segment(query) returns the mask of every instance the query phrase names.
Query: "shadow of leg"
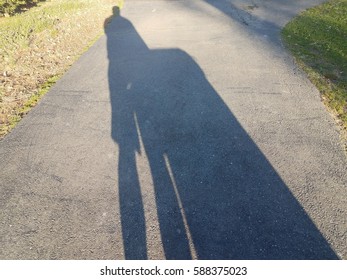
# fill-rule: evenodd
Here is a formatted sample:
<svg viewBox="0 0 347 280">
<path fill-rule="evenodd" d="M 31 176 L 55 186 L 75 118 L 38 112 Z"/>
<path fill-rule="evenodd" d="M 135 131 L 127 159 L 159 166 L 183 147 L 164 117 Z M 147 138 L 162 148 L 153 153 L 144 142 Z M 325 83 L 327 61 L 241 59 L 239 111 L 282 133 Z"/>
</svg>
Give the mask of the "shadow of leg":
<svg viewBox="0 0 347 280">
<path fill-rule="evenodd" d="M 128 151 L 130 152 L 120 150 L 119 161 L 119 193 L 121 217 L 122 228 L 125 256 L 126 259 L 147 259 L 146 240 L 146 229 L 143 204 L 137 170 L 136 168 L 135 155 L 133 151 Z"/>
<path fill-rule="evenodd" d="M 157 206 L 158 216 L 163 245 L 166 259 L 192 259 L 187 236 L 180 207 L 176 195 L 172 179 L 165 164 L 165 161 L 162 154 L 151 151 L 148 155 L 155 188 L 156 204 Z"/>
</svg>

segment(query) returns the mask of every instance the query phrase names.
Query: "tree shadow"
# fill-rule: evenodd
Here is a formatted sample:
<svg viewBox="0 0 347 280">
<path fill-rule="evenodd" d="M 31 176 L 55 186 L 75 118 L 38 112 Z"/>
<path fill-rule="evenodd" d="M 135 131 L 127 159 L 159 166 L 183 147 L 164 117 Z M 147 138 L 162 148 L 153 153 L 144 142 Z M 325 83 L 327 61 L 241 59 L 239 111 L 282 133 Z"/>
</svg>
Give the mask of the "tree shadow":
<svg viewBox="0 0 347 280">
<path fill-rule="evenodd" d="M 135 158 L 135 154 L 140 151 L 140 140 L 147 156 L 153 181 L 161 238 L 166 259 L 191 259 L 193 255 L 191 242 L 198 259 L 338 259 L 334 252 L 271 165 L 208 81 L 197 63 L 185 52 L 179 49 L 149 49 L 129 20 L 117 15 L 105 28 L 109 62 L 109 85 L 112 109 L 112 137 L 119 147 L 118 171 L 121 220 L 124 246 L 126 259 L 148 259 L 143 201 Z"/>
<path fill-rule="evenodd" d="M 288 1 L 284 0 L 250 1 L 234 0 L 204 0 L 204 2 L 218 10 L 240 25 L 244 27 L 244 31 L 253 36 L 262 38 L 265 34 L 272 48 L 283 48 L 280 35 L 281 29 L 296 15 L 301 11 L 324 2 L 323 0 L 314 1 L 310 0 L 294 1 L 288 4 Z M 202 11 L 198 1 L 189 1 L 188 5 L 184 0 L 180 2 L 185 8 Z"/>
<path fill-rule="evenodd" d="M 0 19 L 4 14 L 8 14 L 12 16 L 12 15 L 19 14 L 23 13 L 34 7 L 39 6 L 37 5 L 42 4 L 39 2 L 45 2 L 46 0 L 33 0 L 29 1 L 21 1 L 23 2 L 17 1 L 5 1 L 7 2 L 1 4 L 0 11 Z"/>
</svg>

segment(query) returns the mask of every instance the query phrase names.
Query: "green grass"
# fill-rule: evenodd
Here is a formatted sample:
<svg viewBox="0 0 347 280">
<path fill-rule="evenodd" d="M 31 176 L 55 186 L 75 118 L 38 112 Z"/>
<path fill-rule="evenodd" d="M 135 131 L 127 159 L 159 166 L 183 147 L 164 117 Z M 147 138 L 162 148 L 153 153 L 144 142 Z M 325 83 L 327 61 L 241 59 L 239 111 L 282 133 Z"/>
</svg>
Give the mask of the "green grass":
<svg viewBox="0 0 347 280">
<path fill-rule="evenodd" d="M 341 122 L 345 129 L 347 126 L 347 0 L 332 0 L 323 4 L 305 11 L 299 15 L 286 25 L 282 32 L 282 36 L 286 46 L 288 47 L 295 57 L 298 63 L 308 75 L 309 79 L 315 84 L 322 94 L 322 98 L 329 108 L 334 112 Z"/>
</svg>

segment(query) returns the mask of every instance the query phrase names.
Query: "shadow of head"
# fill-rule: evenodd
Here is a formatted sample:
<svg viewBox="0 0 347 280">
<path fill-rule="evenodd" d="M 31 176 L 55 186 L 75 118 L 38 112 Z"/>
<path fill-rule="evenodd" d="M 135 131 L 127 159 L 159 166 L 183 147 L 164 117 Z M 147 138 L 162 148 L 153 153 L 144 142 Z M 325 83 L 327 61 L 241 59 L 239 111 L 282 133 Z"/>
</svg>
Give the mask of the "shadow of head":
<svg viewBox="0 0 347 280">
<path fill-rule="evenodd" d="M 104 29 L 106 30 L 107 27 L 111 22 L 114 17 L 116 17 L 120 16 L 120 7 L 118 6 L 114 6 L 112 9 L 112 16 L 108 17 L 104 22 Z"/>
</svg>

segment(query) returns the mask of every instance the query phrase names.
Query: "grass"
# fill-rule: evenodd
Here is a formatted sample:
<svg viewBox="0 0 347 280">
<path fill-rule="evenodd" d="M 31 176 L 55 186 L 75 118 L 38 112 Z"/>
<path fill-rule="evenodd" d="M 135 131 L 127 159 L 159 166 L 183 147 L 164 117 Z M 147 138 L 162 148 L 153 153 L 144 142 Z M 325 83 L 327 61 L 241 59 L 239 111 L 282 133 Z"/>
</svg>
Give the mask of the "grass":
<svg viewBox="0 0 347 280">
<path fill-rule="evenodd" d="M 112 15 L 112 7 L 121 5 L 122 0 L 52 0 L 43 2 L 29 10 L 11 17 L 0 18 L 0 138 L 4 137 L 29 110 L 39 102 L 40 98 L 48 91 L 50 87 L 71 65 L 104 32 L 104 21 Z"/>
<path fill-rule="evenodd" d="M 293 54 L 299 66 L 307 73 L 309 78 L 316 86 L 321 93 L 323 101 L 334 114 L 344 129 L 347 129 L 347 0 L 332 0 L 323 4 L 307 10 L 299 15 L 286 25 L 282 32 L 282 36 L 285 44 Z"/>
<path fill-rule="evenodd" d="M 54 85 L 56 81 L 61 77 L 57 75 L 50 78 L 42 85 L 40 87 L 36 94 L 31 95 L 28 100 L 25 101 L 22 106 L 19 106 L 16 111 L 16 114 L 13 114 L 9 116 L 9 120 L 7 125 L 5 128 L 7 133 L 16 126 L 16 125 L 33 107 L 38 103 L 42 96 L 48 92 L 52 85 Z"/>
</svg>

